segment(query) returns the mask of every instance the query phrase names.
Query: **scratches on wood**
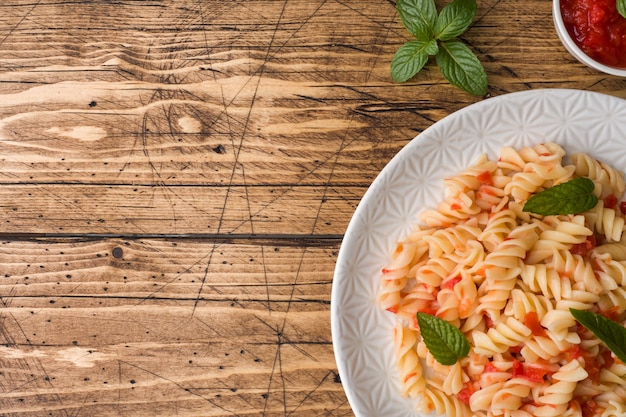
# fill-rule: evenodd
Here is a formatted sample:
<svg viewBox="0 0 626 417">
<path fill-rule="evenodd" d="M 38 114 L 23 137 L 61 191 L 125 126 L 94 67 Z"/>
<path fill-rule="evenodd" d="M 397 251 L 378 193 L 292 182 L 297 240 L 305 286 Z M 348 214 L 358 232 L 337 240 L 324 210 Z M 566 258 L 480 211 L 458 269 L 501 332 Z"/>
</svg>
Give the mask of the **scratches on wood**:
<svg viewBox="0 0 626 417">
<path fill-rule="evenodd" d="M 407 84 L 392 83 L 388 67 L 394 51 L 411 37 L 400 23 L 393 1 L 368 0 L 356 3 L 340 0 L 294 1 L 82 0 L 62 1 L 7 0 L 0 4 L 0 342 L 0 414 L 23 417 L 47 416 L 352 416 L 334 360 L 330 331 L 330 293 L 335 263 L 345 228 L 368 186 L 394 155 L 420 132 L 452 112 L 482 99 L 462 94 L 447 84 L 435 66 L 429 65 Z M 626 81 L 590 72 L 569 57 L 553 32 L 549 1 L 535 0 L 512 2 L 480 1 L 476 22 L 463 37 L 485 63 L 492 95 L 543 87 L 583 88 L 626 97 Z"/>
</svg>

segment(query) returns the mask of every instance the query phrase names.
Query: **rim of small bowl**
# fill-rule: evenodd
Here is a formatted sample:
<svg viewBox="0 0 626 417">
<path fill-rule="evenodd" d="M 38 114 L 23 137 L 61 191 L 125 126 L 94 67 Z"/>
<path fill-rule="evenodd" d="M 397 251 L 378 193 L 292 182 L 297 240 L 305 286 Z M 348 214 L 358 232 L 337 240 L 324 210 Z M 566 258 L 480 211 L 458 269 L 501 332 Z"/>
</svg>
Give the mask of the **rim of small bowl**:
<svg viewBox="0 0 626 417">
<path fill-rule="evenodd" d="M 553 0 L 553 18 L 557 34 L 565 48 L 580 62 L 588 66 L 597 70 L 608 74 L 622 77 L 626 77 L 626 69 L 618 68 L 603 64 L 591 58 L 583 51 L 579 48 L 569 34 L 565 26 L 561 13 L 560 0 Z"/>
</svg>

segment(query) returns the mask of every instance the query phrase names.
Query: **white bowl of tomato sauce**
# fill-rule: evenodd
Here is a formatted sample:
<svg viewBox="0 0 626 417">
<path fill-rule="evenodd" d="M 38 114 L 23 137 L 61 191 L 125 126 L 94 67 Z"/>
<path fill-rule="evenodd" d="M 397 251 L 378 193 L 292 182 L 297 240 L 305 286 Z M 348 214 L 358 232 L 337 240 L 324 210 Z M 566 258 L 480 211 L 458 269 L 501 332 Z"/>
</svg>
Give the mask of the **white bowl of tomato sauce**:
<svg viewBox="0 0 626 417">
<path fill-rule="evenodd" d="M 581 62 L 592 68 L 605 73 L 622 77 L 626 77 L 626 19 L 619 14 L 616 7 L 616 0 L 553 0 L 553 17 L 557 33 L 566 49 Z"/>
</svg>

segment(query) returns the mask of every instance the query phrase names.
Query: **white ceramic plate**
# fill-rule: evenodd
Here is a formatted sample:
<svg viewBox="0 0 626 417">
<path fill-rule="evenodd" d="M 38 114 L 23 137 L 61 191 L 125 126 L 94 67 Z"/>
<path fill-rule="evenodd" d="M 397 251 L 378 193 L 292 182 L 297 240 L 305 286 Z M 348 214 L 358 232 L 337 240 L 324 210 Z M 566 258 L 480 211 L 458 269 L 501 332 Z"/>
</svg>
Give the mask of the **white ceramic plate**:
<svg viewBox="0 0 626 417">
<path fill-rule="evenodd" d="M 362 199 L 348 227 L 338 256 L 331 297 L 331 326 L 333 343 L 340 376 L 348 399 L 356 417 L 381 417 L 420 416 L 413 401 L 401 397 L 392 343 L 393 314 L 380 310 L 376 302 L 382 267 L 388 263 L 395 243 L 407 235 L 417 220 L 417 214 L 426 208 L 433 208 L 444 198 L 442 179 L 472 165 L 481 153 L 495 159 L 503 146 L 521 147 L 549 141 L 559 143 L 569 153 L 583 151 L 622 170 L 626 170 L 626 100 L 598 93 L 574 90 L 548 89 L 515 93 L 494 97 L 469 106 L 448 116 L 425 130 L 401 150 L 380 173 Z"/>
</svg>

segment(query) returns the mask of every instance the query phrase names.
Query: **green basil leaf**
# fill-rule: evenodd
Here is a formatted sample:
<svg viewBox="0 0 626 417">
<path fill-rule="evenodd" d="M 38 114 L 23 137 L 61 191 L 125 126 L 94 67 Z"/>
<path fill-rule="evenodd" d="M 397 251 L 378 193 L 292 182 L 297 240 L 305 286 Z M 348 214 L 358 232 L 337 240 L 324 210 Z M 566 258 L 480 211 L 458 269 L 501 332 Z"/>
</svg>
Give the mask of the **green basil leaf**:
<svg viewBox="0 0 626 417">
<path fill-rule="evenodd" d="M 622 361 L 626 363 L 626 328 L 620 324 L 601 315 L 589 311 L 570 308 L 570 311 L 576 320 L 594 334 L 599 339 Z"/>
<path fill-rule="evenodd" d="M 452 365 L 469 354 L 470 346 L 468 341 L 460 330 L 448 322 L 444 320 L 429 314 L 418 312 L 417 315 L 418 325 L 424 342 L 432 355 L 438 362 L 444 365 Z"/>
<path fill-rule="evenodd" d="M 443 41 L 451 39 L 459 36 L 465 32 L 471 24 L 476 14 L 477 7 L 476 0 L 454 0 L 442 9 L 437 19 L 434 29 L 434 37 Z"/>
<path fill-rule="evenodd" d="M 546 189 L 530 197 L 523 207 L 523 211 L 543 215 L 577 214 L 582 213 L 595 207 L 598 201 L 597 197 L 593 193 L 595 186 L 593 182 L 588 178 L 580 177 Z"/>
<path fill-rule="evenodd" d="M 400 82 L 404 82 L 410 79 L 422 69 L 427 62 L 429 55 L 433 55 L 437 53 L 438 48 L 435 40 L 425 42 L 416 40 L 408 42 L 401 46 L 395 54 L 391 63 L 391 75 L 394 80 Z"/>
<path fill-rule="evenodd" d="M 471 94 L 481 96 L 486 95 L 488 85 L 485 71 L 482 65 L 474 53 L 462 42 L 458 40 L 449 40 L 440 43 L 439 51 L 436 57 L 437 63 L 444 77 L 452 84 Z"/>
<path fill-rule="evenodd" d="M 434 0 L 397 0 L 396 7 L 399 13 L 402 22 L 409 32 L 415 36 L 418 40 L 427 41 L 432 40 L 434 27 L 437 17 L 437 10 Z"/>
<path fill-rule="evenodd" d="M 618 13 L 623 17 L 626 18 L 626 0 L 616 0 L 616 5 Z"/>
</svg>

